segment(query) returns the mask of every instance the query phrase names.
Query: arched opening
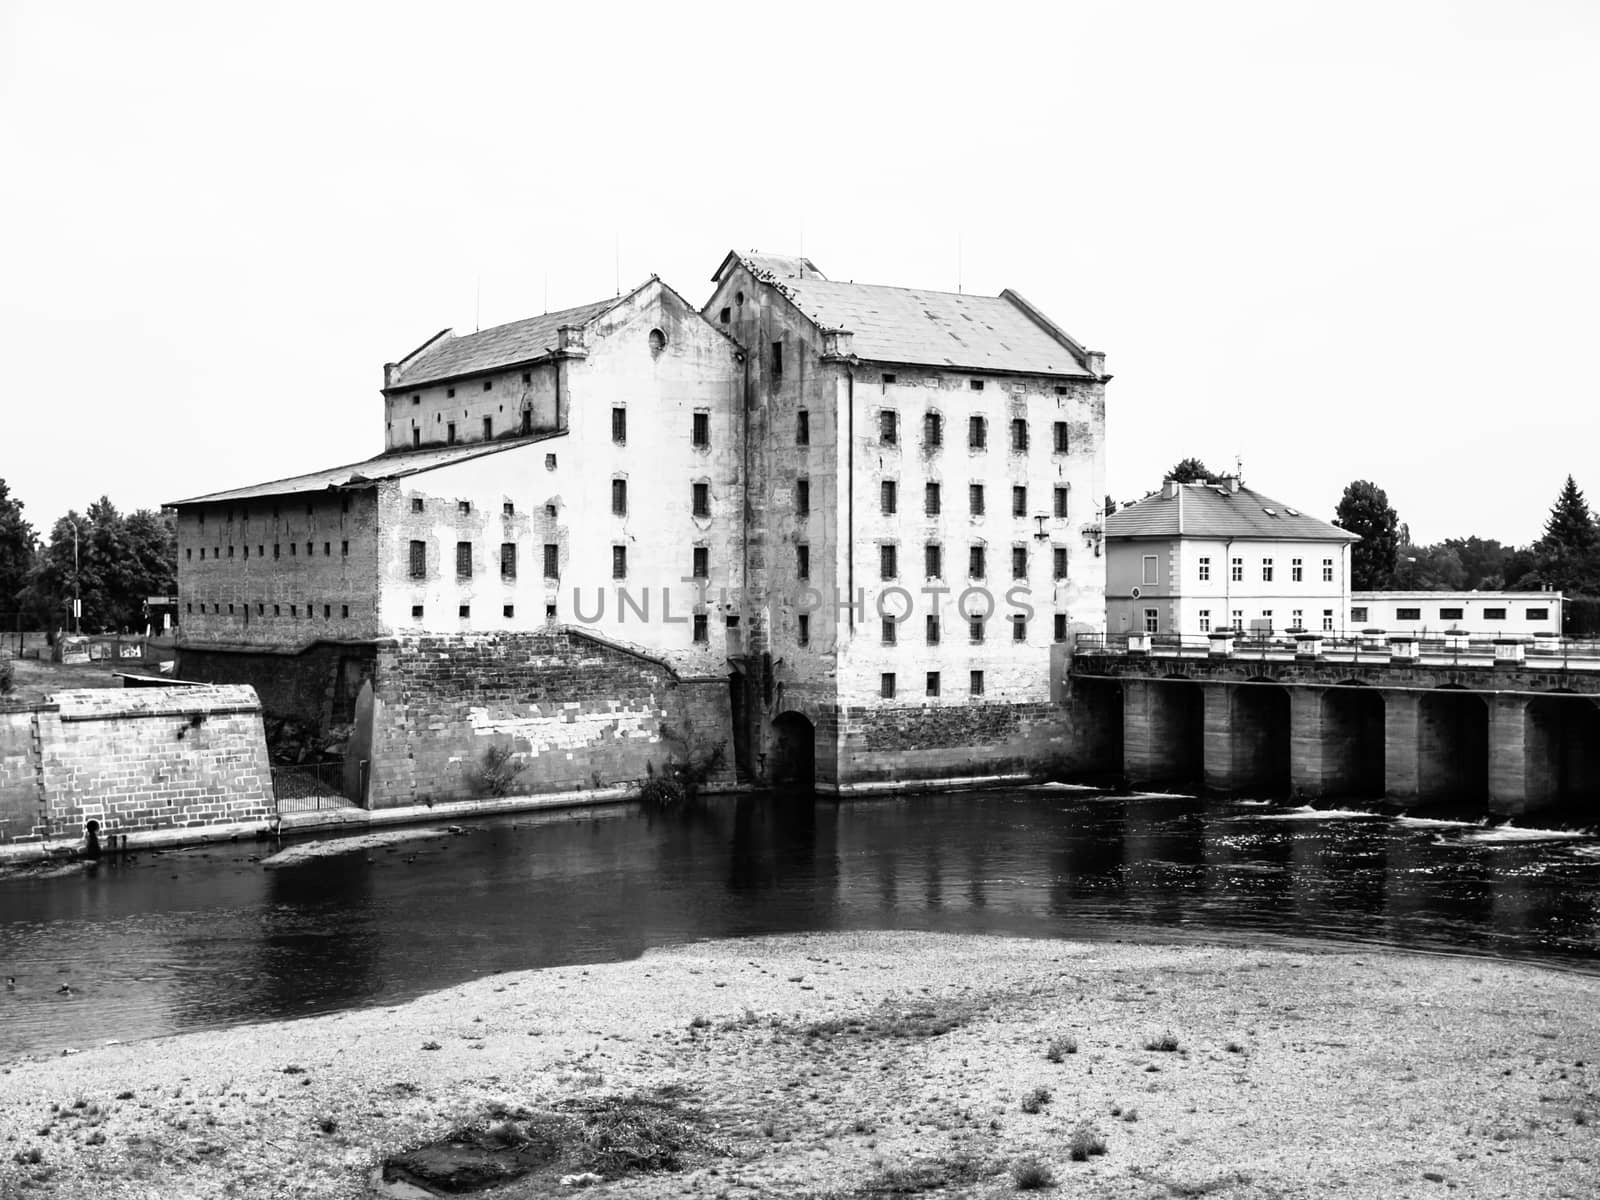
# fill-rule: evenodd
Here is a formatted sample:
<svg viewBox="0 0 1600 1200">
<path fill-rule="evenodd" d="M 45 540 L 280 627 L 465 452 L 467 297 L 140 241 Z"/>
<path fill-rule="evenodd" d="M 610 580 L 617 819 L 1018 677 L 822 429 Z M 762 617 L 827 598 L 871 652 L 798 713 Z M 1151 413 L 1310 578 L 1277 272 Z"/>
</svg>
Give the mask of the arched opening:
<svg viewBox="0 0 1600 1200">
<path fill-rule="evenodd" d="M 1253 681 L 1234 689 L 1230 726 L 1232 768 L 1227 786 L 1232 790 L 1257 796 L 1286 797 L 1290 791 L 1290 699 L 1287 689 L 1274 683 Z"/>
<path fill-rule="evenodd" d="M 772 725 L 775 738 L 773 745 L 773 759 L 768 776 L 774 785 L 781 788 L 811 789 L 815 776 L 815 727 L 805 715 L 793 712 L 785 712 L 774 718 Z"/>
<path fill-rule="evenodd" d="M 1203 685 L 1187 679 L 1125 680 L 1123 743 L 1124 772 L 1131 787 L 1197 787 L 1203 778 L 1205 706 Z"/>
<path fill-rule="evenodd" d="M 1526 804 L 1528 808 L 1583 805 L 1590 816 L 1593 804 L 1600 796 L 1600 707 L 1592 697 L 1570 694 L 1541 696 L 1528 702 L 1525 711 L 1525 733 L 1524 740 Z"/>
<path fill-rule="evenodd" d="M 1488 708 L 1483 696 L 1458 689 L 1443 688 L 1421 695 L 1419 707 L 1417 762 L 1417 796 L 1421 802 L 1481 805 L 1488 801 Z"/>
<path fill-rule="evenodd" d="M 1381 693 L 1361 683 L 1342 683 L 1326 690 L 1321 700 L 1321 740 L 1323 795 L 1381 799 L 1385 789 L 1385 705 Z"/>
</svg>

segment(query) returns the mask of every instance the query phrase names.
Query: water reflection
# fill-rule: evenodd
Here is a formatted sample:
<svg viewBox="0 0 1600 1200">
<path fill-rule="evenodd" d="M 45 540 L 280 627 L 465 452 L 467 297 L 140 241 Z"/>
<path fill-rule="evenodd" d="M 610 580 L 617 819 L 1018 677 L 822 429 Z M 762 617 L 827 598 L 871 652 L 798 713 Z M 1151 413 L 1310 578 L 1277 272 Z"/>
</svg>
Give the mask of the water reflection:
<svg viewBox="0 0 1600 1200">
<path fill-rule="evenodd" d="M 1175 936 L 1241 941 L 1335 939 L 1521 957 L 1593 971 L 1600 962 L 1600 846 L 1591 840 L 1495 841 L 1474 830 L 1362 817 L 1304 819 L 1245 804 L 1026 790 L 831 804 L 806 797 L 741 797 L 666 816 L 624 808 L 496 819 L 449 834 L 264 871 L 242 845 L 107 861 L 88 873 L 0 879 L 0 974 L 18 976 L 17 991 L 0 993 L 0 1056 L 384 1002 L 498 971 L 631 957 L 654 945 L 725 936 L 831 929 L 913 928 L 1003 932 L 1042 937 Z"/>
</svg>

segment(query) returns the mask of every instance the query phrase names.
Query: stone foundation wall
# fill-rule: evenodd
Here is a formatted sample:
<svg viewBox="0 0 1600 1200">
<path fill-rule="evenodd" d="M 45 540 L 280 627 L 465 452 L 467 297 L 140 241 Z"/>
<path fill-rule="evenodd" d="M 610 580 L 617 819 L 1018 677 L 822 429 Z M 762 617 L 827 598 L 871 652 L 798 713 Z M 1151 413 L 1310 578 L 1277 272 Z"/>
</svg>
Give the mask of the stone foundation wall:
<svg viewBox="0 0 1600 1200">
<path fill-rule="evenodd" d="M 1022 774 L 1042 777 L 1069 769 L 1074 756 L 1071 736 L 1062 709 L 1047 703 L 848 708 L 840 711 L 838 782 L 846 788 L 853 784 L 889 781 L 909 781 Z"/>
<path fill-rule="evenodd" d="M 726 677 L 684 678 L 658 659 L 581 633 L 555 628 L 537 632 L 493 632 L 403 637 L 379 645 L 375 679 L 369 806 L 382 808 L 493 794 L 481 775 L 491 746 L 511 753 L 508 794 L 539 794 L 638 783 L 669 762 L 706 754 L 718 743 L 726 743 L 726 765 L 716 783 L 733 779 L 731 693 Z"/>
<path fill-rule="evenodd" d="M 73 690 L 56 693 L 49 702 L 20 713 L 0 713 L 0 843 L 82 837 L 86 821 L 99 821 L 102 835 L 266 821 L 274 809 L 259 699 L 250 688 L 235 686 Z"/>
<path fill-rule="evenodd" d="M 176 672 L 179 678 L 203 683 L 248 685 L 254 688 L 267 716 L 296 718 L 324 729 L 353 721 L 355 701 L 363 681 L 372 674 L 376 653 L 372 643 L 346 644 L 319 641 L 294 654 L 188 646 L 179 649 Z"/>
</svg>

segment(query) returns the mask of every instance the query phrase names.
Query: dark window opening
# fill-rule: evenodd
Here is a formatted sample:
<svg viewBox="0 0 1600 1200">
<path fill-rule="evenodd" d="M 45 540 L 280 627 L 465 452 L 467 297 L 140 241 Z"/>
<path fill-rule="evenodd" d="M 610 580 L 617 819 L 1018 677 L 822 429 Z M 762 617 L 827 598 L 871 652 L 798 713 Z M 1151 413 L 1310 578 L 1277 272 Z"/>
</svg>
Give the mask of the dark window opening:
<svg viewBox="0 0 1600 1200">
<path fill-rule="evenodd" d="M 1013 502 L 1012 509 L 1013 515 L 1019 517 L 1026 516 L 1027 504 L 1027 490 L 1025 486 L 1012 486 Z"/>
<path fill-rule="evenodd" d="M 692 419 L 692 444 L 697 447 L 704 447 L 709 446 L 710 438 L 709 434 L 710 414 L 706 412 L 694 412 Z"/>
<path fill-rule="evenodd" d="M 808 515 L 810 511 L 810 482 L 808 478 L 799 478 L 796 484 L 796 503 L 797 515 L 802 516 Z"/>
<path fill-rule="evenodd" d="M 515 617 L 515 606 L 512 604 L 505 604 L 502 608 L 502 612 L 503 618 L 509 619 Z"/>
<path fill-rule="evenodd" d="M 620 479 L 612 479 L 612 512 L 616 515 L 625 515 L 627 511 L 627 481 Z"/>
<path fill-rule="evenodd" d="M 692 578 L 709 578 L 709 551 L 707 547 L 694 547 L 692 554 Z"/>
<path fill-rule="evenodd" d="M 969 420 L 969 448 L 982 449 L 986 447 L 986 419 L 981 416 L 971 416 Z"/>
<path fill-rule="evenodd" d="M 1067 453 L 1069 449 L 1069 443 L 1068 426 L 1066 422 L 1058 421 L 1053 424 L 1053 447 L 1055 453 Z"/>
<path fill-rule="evenodd" d="M 810 618 L 808 614 L 800 614 L 798 618 L 797 641 L 800 646 L 808 645 L 810 640 Z"/>
<path fill-rule="evenodd" d="M 810 579 L 810 549 L 808 544 L 800 544 L 796 546 L 797 556 L 797 576 L 801 579 Z"/>
<path fill-rule="evenodd" d="M 708 634 L 709 624 L 707 614 L 695 614 L 693 620 L 693 631 L 692 636 L 693 642 L 703 644 L 708 642 Z"/>
<path fill-rule="evenodd" d="M 709 484 L 698 482 L 692 485 L 692 512 L 695 517 L 710 517 Z"/>
<path fill-rule="evenodd" d="M 930 697 L 938 697 L 940 694 L 940 672 L 926 672 L 926 694 Z"/>
<path fill-rule="evenodd" d="M 500 565 L 501 578 L 514 580 L 517 576 L 517 545 L 513 542 L 501 544 Z"/>
<path fill-rule="evenodd" d="M 621 444 L 627 441 L 627 410 L 622 407 L 613 407 L 612 412 L 612 441 Z"/>
<path fill-rule="evenodd" d="M 894 514 L 897 510 L 897 485 L 895 481 L 886 480 L 881 482 L 880 490 L 882 512 L 886 514 Z"/>
<path fill-rule="evenodd" d="M 554 579 L 559 577 L 559 549 L 558 544 L 545 543 L 543 547 L 543 576 L 548 579 Z"/>
<path fill-rule="evenodd" d="M 895 694 L 895 673 L 882 673 L 880 680 L 880 694 L 881 698 L 894 698 Z"/>
<path fill-rule="evenodd" d="M 612 547 L 612 573 L 614 579 L 624 579 L 627 575 L 627 550 L 625 546 L 617 545 Z"/>
<path fill-rule="evenodd" d="M 797 422 L 796 439 L 798 445 L 810 445 L 809 416 L 808 410 L 802 409 L 797 411 Z"/>
<path fill-rule="evenodd" d="M 458 541 L 456 548 L 456 574 L 458 578 L 466 578 L 472 576 L 472 545 L 470 541 Z"/>
<path fill-rule="evenodd" d="M 974 670 L 970 672 L 970 684 L 969 682 L 970 693 L 975 696 L 984 694 L 984 672 L 980 670 Z"/>
</svg>

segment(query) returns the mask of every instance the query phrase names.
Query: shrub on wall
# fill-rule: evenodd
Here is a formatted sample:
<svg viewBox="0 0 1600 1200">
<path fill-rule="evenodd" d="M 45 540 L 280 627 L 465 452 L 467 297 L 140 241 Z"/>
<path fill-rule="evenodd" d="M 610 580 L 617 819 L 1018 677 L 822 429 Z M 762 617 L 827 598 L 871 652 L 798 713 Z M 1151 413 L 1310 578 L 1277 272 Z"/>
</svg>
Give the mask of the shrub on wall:
<svg viewBox="0 0 1600 1200">
<path fill-rule="evenodd" d="M 511 746 L 491 745 L 484 750 L 480 764 L 469 772 L 469 780 L 476 796 L 501 797 L 512 795 L 516 780 L 523 768 L 516 764 L 514 750 Z"/>
</svg>

